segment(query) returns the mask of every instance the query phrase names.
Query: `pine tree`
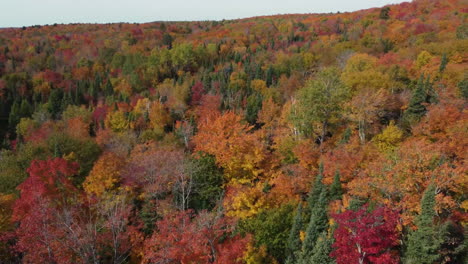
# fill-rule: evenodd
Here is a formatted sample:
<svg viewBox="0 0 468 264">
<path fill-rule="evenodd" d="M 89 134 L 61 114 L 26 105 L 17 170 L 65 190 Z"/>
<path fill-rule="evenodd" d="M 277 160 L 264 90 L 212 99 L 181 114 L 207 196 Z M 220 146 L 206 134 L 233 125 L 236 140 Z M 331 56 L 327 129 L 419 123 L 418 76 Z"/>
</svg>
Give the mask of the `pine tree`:
<svg viewBox="0 0 468 264">
<path fill-rule="evenodd" d="M 315 182 L 310 192 L 309 193 L 308 201 L 309 209 L 312 211 L 316 204 L 319 200 L 320 195 L 322 191 L 325 187 L 323 183 L 322 184 L 323 178 L 323 172 L 324 168 L 323 167 L 323 163 L 319 163 L 319 172 L 317 176 L 316 177 Z"/>
<path fill-rule="evenodd" d="M 431 82 L 430 81 L 430 76 L 428 76 L 424 85 L 426 92 L 426 102 L 429 103 L 434 104 L 438 103 L 438 96 Z"/>
<path fill-rule="evenodd" d="M 62 100 L 62 90 L 60 89 L 53 89 L 49 96 L 48 105 L 48 110 L 54 118 L 57 118 L 58 114 L 61 112 Z"/>
<path fill-rule="evenodd" d="M 312 211 L 310 221 L 307 228 L 305 238 L 303 244 L 302 250 L 302 254 L 301 258 L 303 263 L 309 263 L 308 261 L 312 256 L 313 250 L 315 246 L 318 239 L 322 232 L 326 231 L 328 227 L 328 223 L 327 208 L 328 204 L 327 193 L 326 188 L 323 188 L 320 195 L 318 202 L 314 207 Z"/>
<path fill-rule="evenodd" d="M 433 220 L 436 215 L 435 208 L 435 186 L 431 185 L 426 190 L 421 201 L 421 213 L 416 220 L 417 230 L 416 230 L 409 234 L 408 242 L 405 257 L 405 263 L 410 264 L 432 264 L 438 262 L 440 255 L 438 251 L 441 245 L 441 241 L 437 234 L 437 230 Z"/>
<path fill-rule="evenodd" d="M 10 111 L 8 121 L 9 127 L 12 132 L 14 132 L 16 128 L 16 126 L 19 122 L 20 118 L 20 107 L 18 101 L 15 101 L 12 105 Z"/>
<path fill-rule="evenodd" d="M 341 187 L 340 173 L 338 169 L 335 173 L 334 178 L 334 180 L 330 187 L 330 200 L 340 200 L 343 194 L 342 185 Z"/>
<path fill-rule="evenodd" d="M 443 73 L 445 69 L 448 62 L 447 54 L 445 52 L 442 57 L 441 62 L 439 68 L 439 73 Z"/>
<path fill-rule="evenodd" d="M 333 238 L 328 236 L 328 235 L 327 231 L 323 231 L 318 239 L 316 244 L 312 252 L 312 257 L 305 263 L 316 264 L 334 264 L 336 263 L 333 258 L 332 259 L 329 255 L 332 250 Z"/>
<path fill-rule="evenodd" d="M 33 112 L 32 108 L 28 101 L 25 99 L 23 99 L 20 106 L 19 111 L 20 116 L 23 117 L 30 117 Z"/>
<path fill-rule="evenodd" d="M 272 66 L 270 66 L 267 71 L 266 74 L 266 83 L 269 88 L 272 85 L 273 81 L 273 70 Z"/>
<path fill-rule="evenodd" d="M 426 94 L 424 80 L 424 78 L 421 74 L 421 76 L 414 91 L 407 110 L 406 110 L 405 114 L 419 118 L 423 116 L 426 112 L 426 107 L 422 104 L 427 101 L 426 100 Z"/>
<path fill-rule="evenodd" d="M 296 263 L 297 259 L 298 252 L 300 252 L 301 247 L 300 232 L 302 228 L 302 205 L 303 204 L 299 203 L 293 222 L 293 224 L 289 235 L 288 242 L 287 247 L 288 245 L 288 252 L 287 263 Z"/>
</svg>

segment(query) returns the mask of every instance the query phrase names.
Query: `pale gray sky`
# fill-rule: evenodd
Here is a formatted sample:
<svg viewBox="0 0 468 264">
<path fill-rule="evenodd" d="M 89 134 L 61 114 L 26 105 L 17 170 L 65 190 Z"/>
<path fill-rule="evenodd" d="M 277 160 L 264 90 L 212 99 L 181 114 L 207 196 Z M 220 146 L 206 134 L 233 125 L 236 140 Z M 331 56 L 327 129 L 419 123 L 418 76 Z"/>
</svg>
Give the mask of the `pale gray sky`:
<svg viewBox="0 0 468 264">
<path fill-rule="evenodd" d="M 388 4 L 406 2 L 399 0 L 0 0 L 0 27 L 15 27 L 61 23 L 97 23 L 120 22 L 146 22 L 166 20 L 172 21 L 233 19 L 264 15 L 295 13 L 318 13 L 354 11 L 372 7 L 380 7 Z"/>
</svg>

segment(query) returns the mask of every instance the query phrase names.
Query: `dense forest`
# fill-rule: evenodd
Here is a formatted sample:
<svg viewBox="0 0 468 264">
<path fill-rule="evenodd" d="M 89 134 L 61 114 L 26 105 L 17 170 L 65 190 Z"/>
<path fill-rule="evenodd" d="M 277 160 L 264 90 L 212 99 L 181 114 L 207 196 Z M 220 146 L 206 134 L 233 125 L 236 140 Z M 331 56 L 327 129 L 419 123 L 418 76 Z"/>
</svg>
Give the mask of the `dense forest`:
<svg viewBox="0 0 468 264">
<path fill-rule="evenodd" d="M 51 25 L 0 29 L 0 263 L 182 263 L 395 264 L 467 263 L 468 199 L 467 153 L 468 145 L 468 3 L 464 0 L 415 0 L 411 2 L 348 13 L 282 15 L 221 21 Z"/>
</svg>

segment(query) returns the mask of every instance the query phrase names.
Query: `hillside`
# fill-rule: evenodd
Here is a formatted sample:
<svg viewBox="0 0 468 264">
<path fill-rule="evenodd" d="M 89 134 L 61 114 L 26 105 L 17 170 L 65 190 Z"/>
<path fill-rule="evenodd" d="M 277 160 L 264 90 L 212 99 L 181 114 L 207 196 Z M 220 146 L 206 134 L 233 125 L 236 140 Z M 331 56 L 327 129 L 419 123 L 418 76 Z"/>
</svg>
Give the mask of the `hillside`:
<svg viewBox="0 0 468 264">
<path fill-rule="evenodd" d="M 348 13 L 324 14 L 294 14 L 219 21 L 55 25 L 0 29 L 0 263 L 338 263 L 418 263 L 465 263 L 467 250 L 468 190 L 467 164 L 468 132 L 468 4 L 463 0 L 416 0 L 411 2 Z"/>
</svg>

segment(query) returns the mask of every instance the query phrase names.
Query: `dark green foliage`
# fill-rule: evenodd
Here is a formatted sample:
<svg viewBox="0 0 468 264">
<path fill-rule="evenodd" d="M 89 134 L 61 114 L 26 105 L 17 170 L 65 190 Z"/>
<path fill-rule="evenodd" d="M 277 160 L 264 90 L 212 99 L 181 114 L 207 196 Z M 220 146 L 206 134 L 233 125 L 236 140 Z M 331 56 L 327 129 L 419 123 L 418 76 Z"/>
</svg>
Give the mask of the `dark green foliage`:
<svg viewBox="0 0 468 264">
<path fill-rule="evenodd" d="M 336 263 L 333 258 L 332 259 L 329 255 L 332 250 L 333 238 L 329 236 L 327 231 L 323 231 L 319 237 L 313 250 L 311 258 L 303 262 L 305 264 L 320 264 L 332 264 Z"/>
<path fill-rule="evenodd" d="M 164 45 L 168 47 L 169 50 L 170 48 L 171 50 L 172 46 L 173 39 L 171 35 L 167 33 L 165 33 L 162 40 L 163 44 Z"/>
<path fill-rule="evenodd" d="M 341 184 L 340 178 L 340 174 L 338 170 L 335 172 L 334 179 L 334 180 L 330 187 L 330 192 L 329 196 L 330 200 L 340 200 L 343 194 L 343 190 Z"/>
<path fill-rule="evenodd" d="M 464 23 L 458 27 L 456 31 L 456 37 L 459 39 L 467 39 L 468 37 L 468 23 Z"/>
<path fill-rule="evenodd" d="M 439 71 L 440 73 L 444 72 L 445 69 L 448 62 L 448 58 L 445 52 L 442 57 L 441 62 L 439 67 Z"/>
<path fill-rule="evenodd" d="M 348 143 L 350 139 L 351 135 L 351 128 L 347 127 L 343 134 L 342 138 L 340 142 L 342 144 Z"/>
<path fill-rule="evenodd" d="M 381 44 L 383 49 L 383 52 L 386 53 L 391 52 L 389 51 L 393 50 L 394 46 L 395 46 L 393 41 L 390 39 L 384 38 L 386 39 L 380 39 Z"/>
<path fill-rule="evenodd" d="M 62 103 L 63 93 L 61 89 L 53 89 L 49 95 L 48 106 L 47 108 L 49 112 L 52 116 L 53 118 L 57 118 L 60 113 L 62 110 Z"/>
<path fill-rule="evenodd" d="M 386 20 L 390 18 L 389 11 L 390 13 L 390 7 L 385 7 L 380 10 L 379 18 L 382 19 Z"/>
<path fill-rule="evenodd" d="M 32 107 L 26 99 L 23 99 L 20 106 L 19 111 L 20 116 L 23 117 L 30 117 L 32 115 L 33 111 Z"/>
<path fill-rule="evenodd" d="M 302 228 L 302 205 L 303 204 L 299 203 L 294 218 L 291 230 L 289 235 L 288 242 L 288 250 L 287 255 L 288 253 L 287 262 L 290 263 L 294 263 L 297 261 L 297 257 L 300 252 L 302 243 L 300 239 L 300 232 Z"/>
<path fill-rule="evenodd" d="M 286 204 L 281 207 L 262 211 L 253 218 L 240 221 L 239 226 L 240 231 L 254 234 L 255 244 L 258 247 L 265 244 L 268 254 L 272 256 L 281 263 L 284 263 L 287 254 L 288 248 L 287 244 L 294 212 L 294 206 L 290 204 Z"/>
<path fill-rule="evenodd" d="M 436 91 L 434 89 L 433 85 L 430 81 L 429 75 L 426 79 L 424 86 L 425 86 L 427 96 L 426 99 L 426 103 L 436 104 L 439 102 L 438 99 L 438 95 Z"/>
<path fill-rule="evenodd" d="M 323 188 L 319 197 L 318 201 L 312 209 L 310 221 L 306 230 L 306 233 L 302 248 L 302 260 L 305 261 L 311 258 L 313 250 L 319 237 L 323 233 L 321 232 L 327 231 L 328 225 L 328 219 L 327 210 L 328 204 L 327 193 L 326 188 Z"/>
<path fill-rule="evenodd" d="M 217 204 L 223 192 L 223 183 L 224 183 L 222 170 L 217 167 L 215 158 L 213 156 L 205 154 L 200 154 L 199 158 L 191 160 L 191 165 L 194 183 L 193 194 L 189 203 L 189 207 L 196 210 L 211 209 Z"/>
<path fill-rule="evenodd" d="M 460 91 L 461 96 L 465 99 L 468 99 L 468 78 L 465 78 L 465 79 L 458 83 L 458 87 Z"/>
<path fill-rule="evenodd" d="M 267 70 L 266 75 L 266 84 L 269 88 L 272 85 L 273 81 L 273 68 L 270 64 L 270 66 Z"/>
<path fill-rule="evenodd" d="M 260 94 L 254 93 L 247 98 L 246 114 L 246 120 L 251 124 L 255 124 L 257 119 L 258 112 L 261 110 L 262 106 L 262 97 Z"/>
<path fill-rule="evenodd" d="M 440 255 L 439 250 L 442 242 L 438 235 L 437 228 L 434 222 L 436 214 L 435 209 L 435 185 L 430 185 L 426 190 L 421 201 L 421 213 L 416 220 L 417 229 L 409 234 L 405 256 L 406 263 L 411 264 L 432 264 L 440 261 Z"/>
<path fill-rule="evenodd" d="M 18 102 L 16 100 L 12 105 L 9 114 L 8 123 L 10 131 L 14 132 L 16 128 L 16 125 L 19 123 L 20 119 L 20 106 Z"/>
<path fill-rule="evenodd" d="M 426 100 L 426 93 L 424 85 L 424 78 L 425 77 L 421 76 L 414 91 L 407 110 L 406 110 L 405 114 L 419 118 L 423 116 L 426 112 L 426 108 L 423 104 Z"/>
<path fill-rule="evenodd" d="M 156 221 L 160 219 L 161 217 L 156 209 L 157 208 L 157 204 L 155 200 L 150 198 L 148 198 L 142 203 L 141 208 L 139 212 L 139 216 L 143 223 L 143 227 L 142 230 L 144 234 L 149 235 L 153 233 Z"/>
<path fill-rule="evenodd" d="M 309 208 L 312 212 L 318 202 L 321 194 L 325 187 L 322 181 L 323 181 L 323 163 L 319 163 L 319 172 L 315 179 L 314 185 L 309 193 L 308 200 L 307 198 Z"/>
<path fill-rule="evenodd" d="M 47 140 L 47 148 L 46 152 L 53 156 L 58 157 L 66 156 L 72 154 L 73 159 L 80 165 L 79 176 L 81 177 L 76 177 L 77 184 L 81 184 L 81 182 L 89 173 L 92 168 L 94 163 L 97 159 L 101 153 L 101 151 L 99 147 L 93 140 L 89 139 L 79 140 L 60 133 L 57 133 L 50 136 Z"/>
<path fill-rule="evenodd" d="M 440 231 L 441 241 L 442 242 L 440 251 L 441 255 L 441 259 L 445 261 L 444 263 L 456 264 L 457 263 L 467 263 L 468 259 L 467 257 L 468 249 L 468 242 L 465 238 L 465 234 L 468 232 L 467 228 L 461 225 L 449 220 L 440 227 Z"/>
</svg>

